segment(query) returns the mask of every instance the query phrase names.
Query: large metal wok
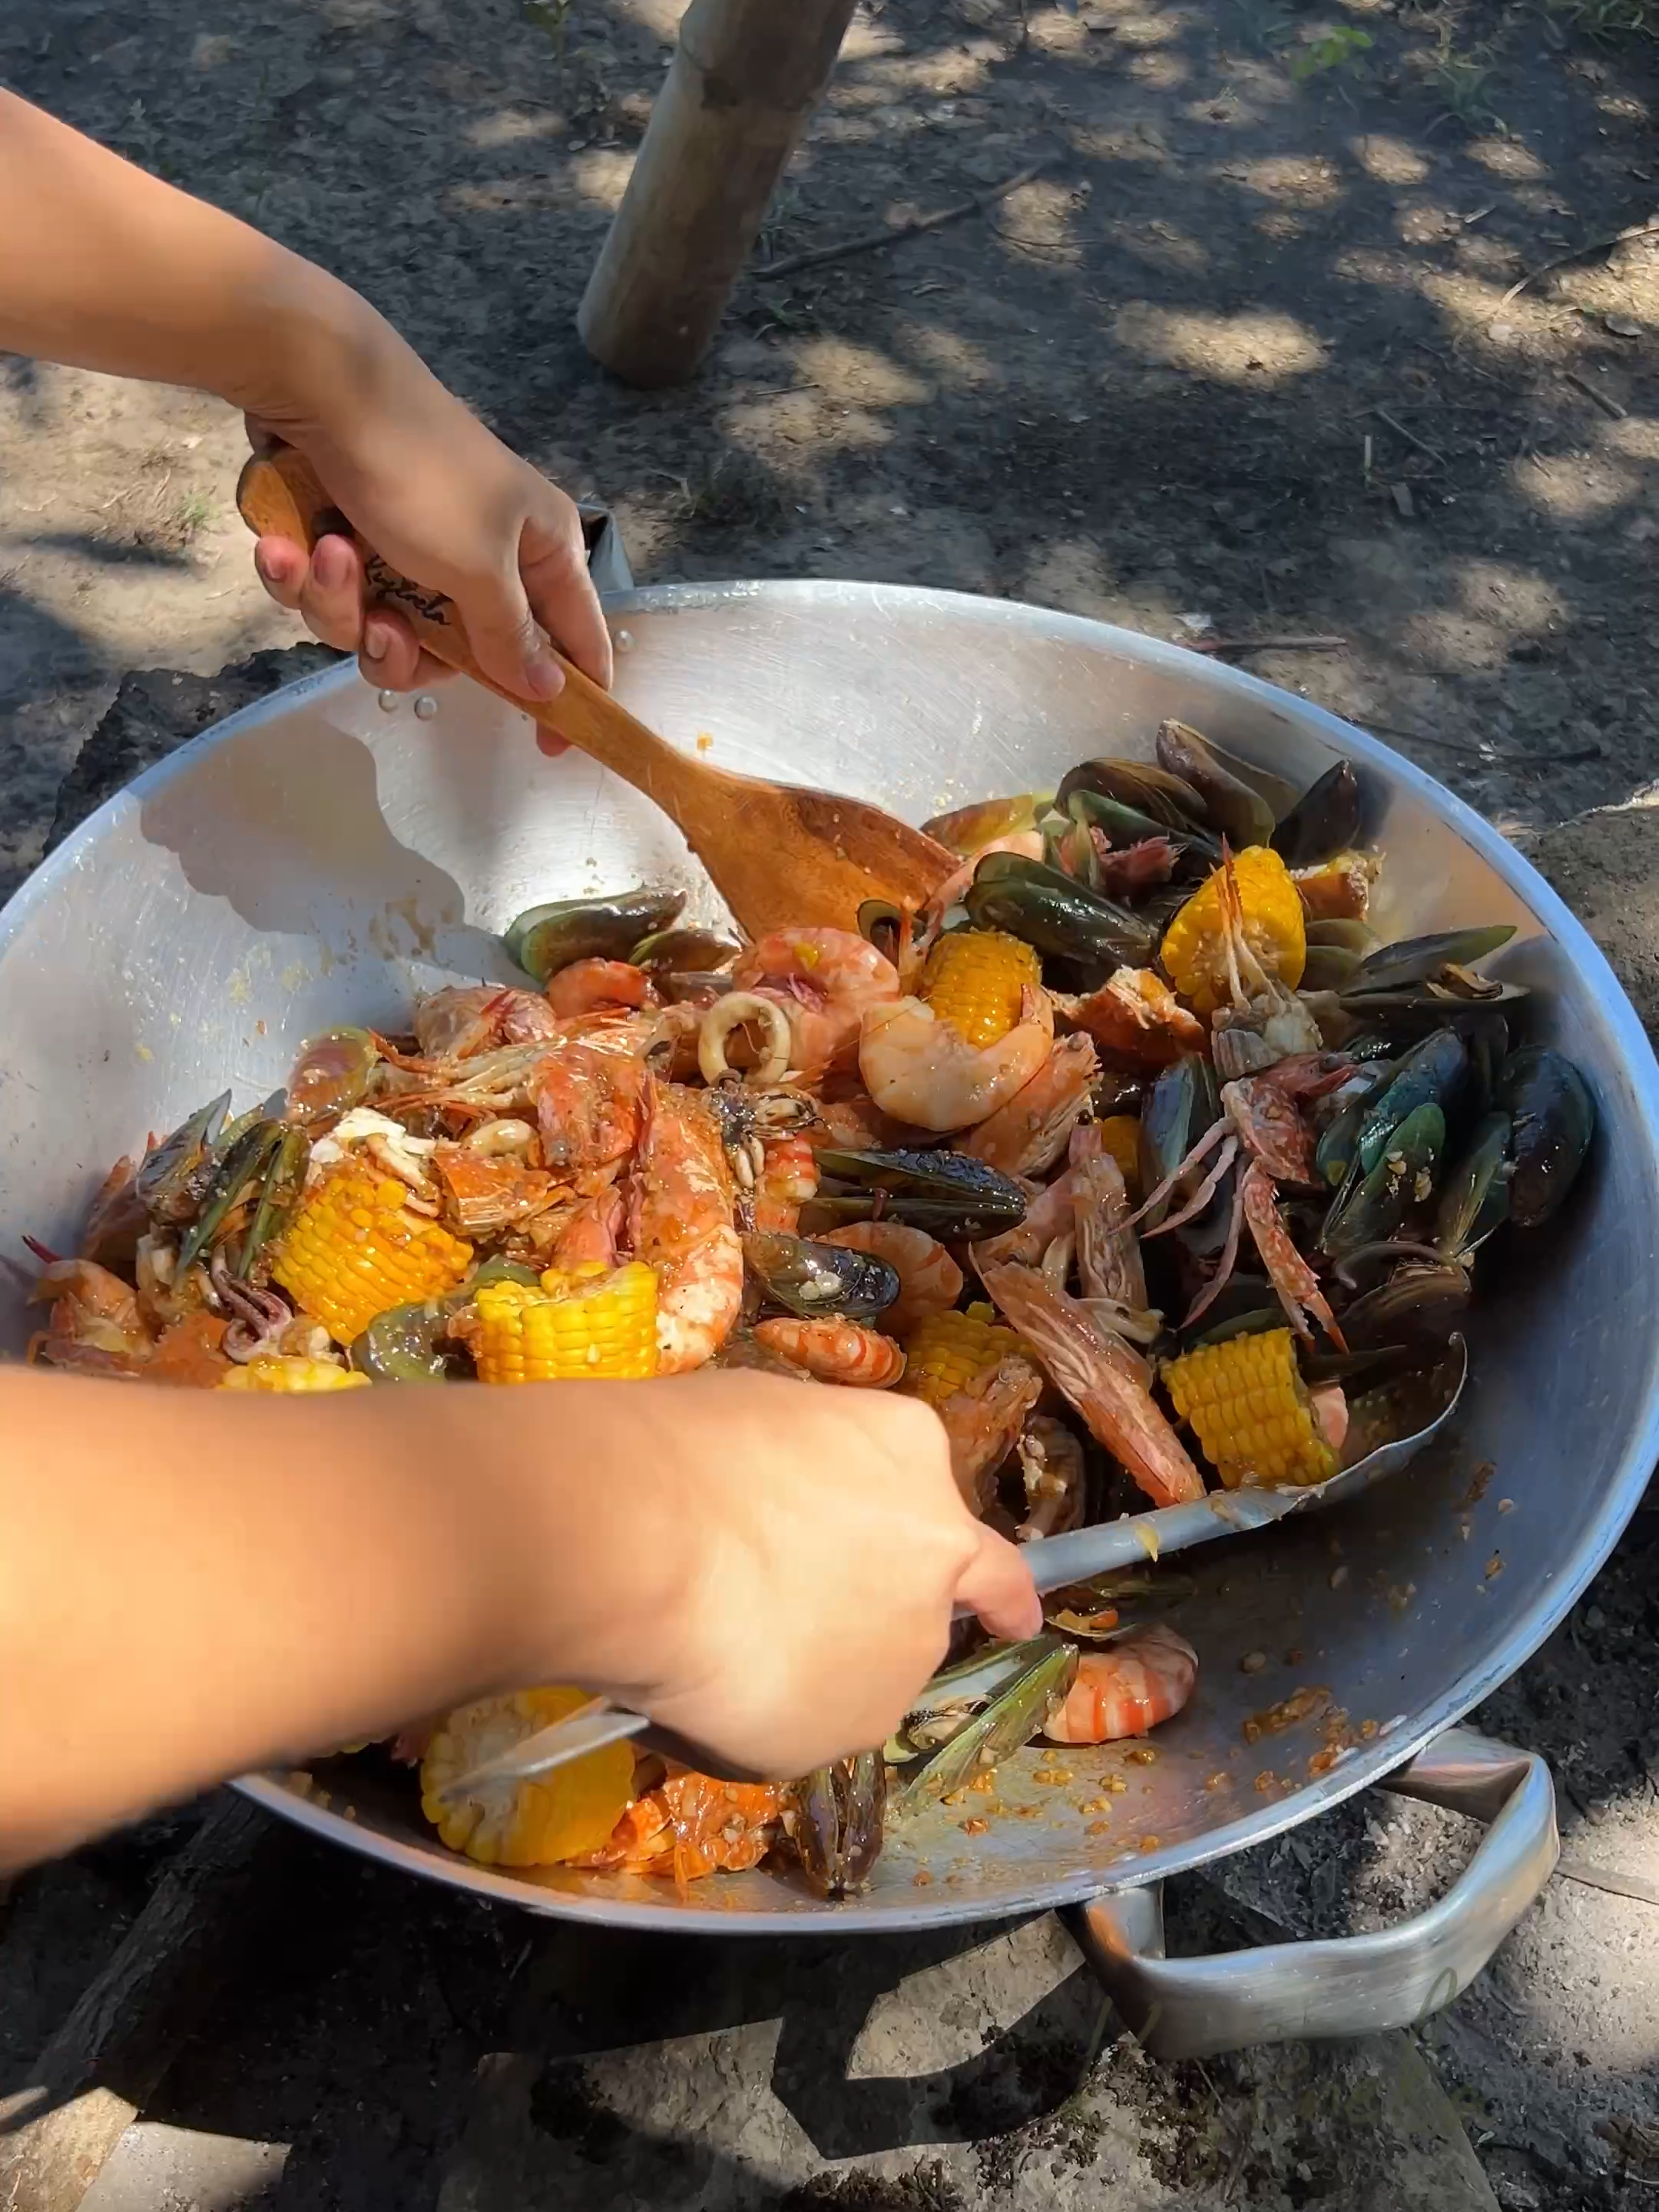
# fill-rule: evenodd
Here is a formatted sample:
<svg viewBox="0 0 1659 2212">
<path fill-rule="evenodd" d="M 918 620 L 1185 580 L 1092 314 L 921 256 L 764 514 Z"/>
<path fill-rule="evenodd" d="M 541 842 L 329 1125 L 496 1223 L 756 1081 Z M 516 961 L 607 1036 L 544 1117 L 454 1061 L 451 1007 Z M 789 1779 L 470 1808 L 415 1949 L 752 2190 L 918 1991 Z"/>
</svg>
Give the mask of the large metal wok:
<svg viewBox="0 0 1659 2212">
<path fill-rule="evenodd" d="M 1419 2016 L 1457 1993 L 1544 1883 L 1556 1854 L 1552 1790 L 1541 1763 L 1453 1727 L 1547 1635 L 1607 1556 L 1659 1453 L 1659 1309 L 1650 1296 L 1659 1216 L 1659 1072 L 1633 1013 L 1591 940 L 1502 838 L 1413 767 L 1309 703 L 1177 649 L 1084 620 L 1002 602 L 881 586 L 808 583 L 650 589 L 613 602 L 623 700 L 678 743 L 711 738 L 718 761 L 874 797 L 915 820 L 975 796 L 1043 783 L 1088 753 L 1147 753 L 1157 720 L 1174 714 L 1301 786 L 1345 752 L 1359 766 L 1387 858 L 1381 920 L 1390 935 L 1501 919 L 1518 926 L 1500 970 L 1537 987 L 1535 1027 L 1583 1066 L 1600 1102 L 1601 1129 L 1587 1178 L 1559 1225 L 1486 1264 L 1472 1337 L 1474 1378 L 1452 1442 L 1334 1515 L 1218 1544 L 1181 1562 L 1197 1583 L 1176 1617 L 1202 1659 L 1198 1694 L 1141 1765 L 1115 1749 L 1066 1754 L 1077 1781 L 1043 1788 L 1018 1764 L 1000 1777 L 1008 1814 L 971 1839 L 945 1808 L 896 1832 L 868 1894 L 838 1906 L 816 1901 L 788 1875 L 757 1872 L 698 1885 L 684 1901 L 654 1881 L 488 1872 L 445 1851 L 422 1823 L 407 1779 L 368 1762 L 318 1766 L 312 1792 L 270 1776 L 242 1785 L 276 1812 L 383 1862 L 538 1911 L 685 1931 L 875 1931 L 1079 1905 L 1073 1924 L 1127 2015 L 1160 2051 L 1193 2052 L 1276 2035 L 1351 2032 Z M 22 1232 L 64 1243 L 109 1161 L 229 1083 L 245 1102 L 277 1085 L 300 1037 L 341 1020 L 403 1025 L 411 995 L 447 978 L 511 975 L 494 934 L 521 908 L 548 896 L 697 874 L 666 822 L 579 755 L 544 762 L 523 717 L 464 682 L 423 701 L 378 696 L 349 668 L 283 692 L 190 744 L 103 808 L 27 884 L 0 920 L 0 1248 L 15 1253 Z M 1163 1960 L 1157 1881 L 1268 1837 L 1386 1778 L 1493 1824 L 1471 1868 L 1433 1911 L 1389 1935 L 1200 1961 Z M 1324 1711 L 1247 1741 L 1250 1718 L 1313 1686 L 1346 1715 L 1332 1764 Z M 1082 1809 L 1103 1774 L 1125 1779 L 1105 1825 Z M 9 1286 L 0 1322 L 15 1346 L 25 1322 Z"/>
</svg>

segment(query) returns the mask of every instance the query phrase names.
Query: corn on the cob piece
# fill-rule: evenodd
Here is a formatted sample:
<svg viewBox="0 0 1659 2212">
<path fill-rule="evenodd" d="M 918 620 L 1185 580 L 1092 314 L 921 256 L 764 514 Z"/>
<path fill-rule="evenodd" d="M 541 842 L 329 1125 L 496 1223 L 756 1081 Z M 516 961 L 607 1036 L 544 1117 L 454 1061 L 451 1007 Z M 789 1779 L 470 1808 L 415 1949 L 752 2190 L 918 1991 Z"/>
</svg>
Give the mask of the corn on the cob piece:
<svg viewBox="0 0 1659 2212">
<path fill-rule="evenodd" d="M 1297 1370 L 1291 1331 L 1283 1328 L 1238 1336 L 1189 1352 L 1165 1365 L 1161 1376 L 1179 1413 L 1188 1422 L 1228 1489 L 1244 1485 L 1309 1485 L 1323 1481 L 1337 1470 L 1337 1456 L 1319 1430 L 1310 1396 Z"/>
<path fill-rule="evenodd" d="M 272 1355 L 256 1358 L 243 1365 L 233 1366 L 217 1387 L 250 1391 L 295 1394 L 334 1391 L 368 1386 L 370 1376 L 340 1366 L 330 1361 L 300 1356 Z"/>
<path fill-rule="evenodd" d="M 1177 912 L 1163 940 L 1161 959 L 1177 991 L 1206 1017 L 1229 1000 L 1229 983 L 1224 878 L 1229 865 L 1237 887 L 1244 940 L 1259 962 L 1291 990 L 1300 981 L 1306 960 L 1305 922 L 1301 895 L 1279 855 L 1266 846 L 1245 848 L 1217 869 Z"/>
<path fill-rule="evenodd" d="M 938 1018 L 951 1022 L 971 1044 L 982 1048 L 998 1042 L 1019 1023 L 1022 988 L 1040 985 L 1042 975 L 1040 958 L 1031 946 L 1000 930 L 953 930 L 939 939 L 927 958 L 919 994 Z"/>
<path fill-rule="evenodd" d="M 599 1262 L 588 1263 L 568 1274 L 550 1270 L 543 1275 L 539 1290 L 509 1282 L 483 1285 L 475 1298 L 479 1321 L 473 1347 L 480 1380 L 495 1384 L 579 1379 L 629 1379 L 653 1376 L 658 1370 L 657 1278 L 649 1266 L 637 1260 L 611 1271 Z"/>
<path fill-rule="evenodd" d="M 1139 1157 L 1140 1122 L 1138 1115 L 1119 1114 L 1104 1117 L 1095 1127 L 1106 1152 L 1118 1166 L 1123 1176 L 1127 1191 L 1133 1199 L 1139 1195 Z"/>
<path fill-rule="evenodd" d="M 907 1362 L 902 1389 L 936 1407 L 1006 1357 L 1024 1352 L 1023 1341 L 1015 1332 L 996 1321 L 994 1307 L 978 1302 L 964 1310 L 951 1310 L 929 1316 L 910 1333 L 905 1346 Z"/>
<path fill-rule="evenodd" d="M 446 1784 L 591 1701 L 587 1692 L 562 1686 L 531 1690 L 479 1701 L 455 1711 L 431 1738 L 421 1765 L 422 1809 L 447 1845 L 483 1864 L 511 1866 L 551 1865 L 604 1846 L 632 1798 L 635 1756 L 628 1741 L 603 1747 L 537 1777 L 489 1783 L 459 1799 L 442 1795 Z"/>
<path fill-rule="evenodd" d="M 354 1340 L 379 1315 L 394 1307 L 440 1297 L 459 1285 L 472 1259 L 471 1247 L 451 1236 L 435 1222 L 405 1207 L 408 1189 L 398 1180 L 349 1158 L 326 1174 L 303 1199 L 283 1239 L 271 1273 L 306 1313 L 319 1322 L 343 1346 Z"/>
</svg>

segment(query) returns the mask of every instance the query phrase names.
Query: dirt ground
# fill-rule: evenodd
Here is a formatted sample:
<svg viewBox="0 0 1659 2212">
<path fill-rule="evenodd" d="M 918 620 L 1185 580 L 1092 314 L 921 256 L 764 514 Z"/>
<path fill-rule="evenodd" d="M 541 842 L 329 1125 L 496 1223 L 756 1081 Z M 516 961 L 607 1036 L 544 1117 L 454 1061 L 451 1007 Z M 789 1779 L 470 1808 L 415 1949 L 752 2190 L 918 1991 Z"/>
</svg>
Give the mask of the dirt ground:
<svg viewBox="0 0 1659 2212">
<path fill-rule="evenodd" d="M 252 219 L 362 288 L 501 434 L 568 484 L 612 503 L 639 578 L 809 574 L 924 581 L 1058 605 L 1187 641 L 1322 635 L 1338 649 L 1256 652 L 1247 665 L 1376 729 L 1507 829 L 1527 833 L 1578 906 L 1613 930 L 1651 888 L 1659 765 L 1653 482 L 1659 455 L 1659 152 L 1652 141 L 1653 49 L 1595 37 L 1613 0 L 1413 7 L 1394 1 L 890 0 L 860 9 L 835 85 L 771 212 L 761 258 L 781 258 L 985 192 L 1041 159 L 1042 173 L 981 214 L 889 249 L 742 286 L 706 375 L 682 392 L 634 395 L 597 372 L 574 338 L 573 313 L 671 51 L 673 0 L 9 0 L 0 25 L 3 79 L 165 176 Z M 212 400 L 14 361 L 0 363 L 0 896 L 40 855 L 64 776 L 126 672 L 155 666 L 203 675 L 294 635 L 253 584 L 231 497 L 240 425 Z M 172 2116 L 299 2145 L 284 2203 L 423 2204 L 478 2054 L 494 2048 L 520 1927 L 318 1855 L 307 1942 L 275 1950 L 169 2084 Z M 1425 2038 L 1505 2206 L 1647 2204 L 1659 2179 L 1654 1907 L 1559 1881 L 1499 1967 Z M 1550 1755 L 1584 1851 L 1659 1878 L 1659 1731 L 1650 1657 L 1659 1621 L 1650 1510 L 1577 1617 L 1487 1711 L 1487 1724 Z M 1231 1908 L 1285 1928 L 1355 1924 L 1411 1903 L 1455 1845 L 1443 1815 L 1353 1808 L 1226 1875 Z M 144 1892 L 152 1845 L 116 1842 L 25 1887 L 10 1909 L 41 1969 L 5 2025 L 9 2056 L 23 2058 Z M 1200 2116 L 1249 2084 L 1224 2062 L 1170 2094 Z M 1632 988 L 1651 991 L 1659 914 L 1624 947 Z M 1619 860 L 1566 821 L 1610 806 Z"/>
</svg>

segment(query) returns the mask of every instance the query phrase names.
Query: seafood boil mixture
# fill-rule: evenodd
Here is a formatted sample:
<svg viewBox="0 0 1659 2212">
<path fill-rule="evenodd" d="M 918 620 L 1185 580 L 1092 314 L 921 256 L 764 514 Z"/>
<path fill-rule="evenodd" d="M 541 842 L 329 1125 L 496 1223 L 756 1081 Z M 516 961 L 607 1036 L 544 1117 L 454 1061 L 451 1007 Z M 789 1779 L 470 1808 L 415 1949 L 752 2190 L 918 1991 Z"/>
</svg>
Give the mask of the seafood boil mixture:
<svg viewBox="0 0 1659 2212">
<path fill-rule="evenodd" d="M 1544 1223 L 1570 1192 L 1593 1134 L 1591 1097 L 1571 1061 L 1523 1036 L 1526 992 L 1481 972 L 1507 926 L 1381 944 L 1367 916 L 1384 859 L 1362 849 L 1362 789 L 1345 761 L 1300 796 L 1172 721 L 1158 730 L 1155 761 L 1086 760 L 1049 792 L 985 801 L 926 825 L 961 861 L 932 898 L 737 943 L 678 923 L 683 895 L 647 890 L 533 908 L 507 935 L 522 983 L 444 988 L 414 1006 L 404 1036 L 343 1028 L 307 1043 L 283 1092 L 231 1119 L 228 1093 L 109 1173 L 72 1259 L 35 1247 L 45 1320 L 31 1356 L 86 1371 L 247 1392 L 676 1376 L 713 1363 L 843 1388 L 908 1391 L 936 1407 L 971 1510 L 1022 1542 L 1239 1485 L 1317 1485 L 1376 1442 L 1393 1386 L 1438 1364 L 1470 1299 L 1478 1249 Z M 1182 1709 L 1198 1675 L 1193 1648 L 1160 1618 L 1156 1571 L 1058 1593 L 1042 1636 L 1013 1647 L 969 1640 L 886 1745 L 783 1788 L 727 1784 L 616 1743 L 532 1779 L 450 1785 L 584 1700 L 574 1688 L 528 1688 L 404 1731 L 391 1754 L 419 1765 L 423 1808 L 446 1844 L 483 1863 L 627 1870 L 687 1881 L 779 1855 L 831 1897 L 867 1880 L 890 1817 L 974 1788 L 1032 1740 L 1081 1747 L 1142 1735 Z"/>
</svg>

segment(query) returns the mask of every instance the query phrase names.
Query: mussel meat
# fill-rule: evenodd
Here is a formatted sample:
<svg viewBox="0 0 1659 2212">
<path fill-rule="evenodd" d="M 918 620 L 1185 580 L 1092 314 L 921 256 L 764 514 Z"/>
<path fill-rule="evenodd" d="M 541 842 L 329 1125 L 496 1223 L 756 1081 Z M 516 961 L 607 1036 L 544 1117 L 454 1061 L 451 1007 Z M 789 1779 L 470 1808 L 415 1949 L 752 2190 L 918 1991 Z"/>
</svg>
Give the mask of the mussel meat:
<svg viewBox="0 0 1659 2212">
<path fill-rule="evenodd" d="M 784 1795 L 792 1833 L 807 1883 L 818 1896 L 834 1899 L 856 1893 L 866 1885 L 881 1853 L 886 1796 L 885 1765 L 879 1752 L 869 1751 L 815 1771 L 790 1786 Z"/>
<path fill-rule="evenodd" d="M 1109 967 L 1147 965 L 1155 953 L 1158 936 L 1146 917 L 1116 903 L 1056 869 L 1017 854 L 993 854 L 981 862 L 963 901 L 975 927 L 1003 930 L 1030 943 L 1042 954 Z"/>
<path fill-rule="evenodd" d="M 1520 1227 L 1539 1226 L 1554 1213 L 1572 1188 L 1587 1156 L 1595 1126 L 1595 1104 L 1583 1076 L 1570 1059 L 1548 1047 L 1532 1044 L 1512 1053 L 1500 1071 L 1495 1091 L 1496 1105 L 1510 1116 L 1513 1125 L 1510 1216 Z"/>
<path fill-rule="evenodd" d="M 636 942 L 627 957 L 629 964 L 644 969 L 655 980 L 661 976 L 678 975 L 708 975 L 723 969 L 737 957 L 740 949 L 737 943 L 713 931 L 690 927 L 678 927 L 657 931 Z"/>
<path fill-rule="evenodd" d="M 901 1287 L 897 1271 L 880 1258 L 851 1249 L 781 1233 L 750 1232 L 743 1238 L 745 1265 L 768 1301 L 805 1319 L 836 1318 L 869 1322 L 896 1302 Z"/>
<path fill-rule="evenodd" d="M 1317 866 L 1355 844 L 1359 833 L 1361 809 L 1358 781 L 1352 764 L 1345 757 L 1316 781 L 1275 826 L 1270 842 L 1291 869 Z"/>
<path fill-rule="evenodd" d="M 1465 998 L 1496 998 L 1501 987 L 1488 980 L 1470 978 L 1467 972 L 1474 963 L 1498 950 L 1515 935 L 1514 925 L 1501 924 L 1441 933 L 1386 945 L 1365 957 L 1346 995 L 1356 999 L 1367 993 L 1399 993 L 1417 986 L 1441 983 L 1455 996 Z"/>
<path fill-rule="evenodd" d="M 1194 823 L 1167 823 L 1137 808 L 1108 795 L 1081 787 L 1072 791 L 1066 803 L 1066 818 L 1083 827 L 1100 829 L 1115 848 L 1126 848 L 1162 839 L 1179 854 L 1194 855 L 1206 870 L 1220 862 L 1219 841 Z"/>
<path fill-rule="evenodd" d="M 849 1151 L 826 1147 L 816 1154 L 821 1175 L 857 1187 L 854 1194 L 821 1192 L 802 1209 L 803 1229 L 824 1229 L 878 1217 L 926 1230 L 943 1242 L 985 1238 L 1020 1224 L 1028 1208 L 1025 1193 L 1017 1182 L 969 1155 L 948 1150 Z"/>
<path fill-rule="evenodd" d="M 1236 848 L 1269 843 L 1275 826 L 1275 810 L 1258 789 L 1234 771 L 1205 738 L 1188 726 L 1170 718 L 1159 726 L 1155 739 L 1159 764 L 1197 791 L 1203 804 L 1203 819 L 1213 830 L 1225 836 Z"/>
<path fill-rule="evenodd" d="M 1039 817 L 1051 805 L 1049 793 L 1036 792 L 985 800 L 936 815 L 922 824 L 923 832 L 963 859 L 969 859 L 995 840 L 1031 830 Z"/>
<path fill-rule="evenodd" d="M 540 985 L 565 966 L 588 957 L 624 961 L 641 941 L 668 929 L 684 907 L 686 894 L 683 890 L 639 888 L 617 896 L 559 900 L 532 908 L 520 915 L 504 934 L 507 953 Z"/>
</svg>

